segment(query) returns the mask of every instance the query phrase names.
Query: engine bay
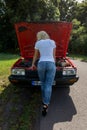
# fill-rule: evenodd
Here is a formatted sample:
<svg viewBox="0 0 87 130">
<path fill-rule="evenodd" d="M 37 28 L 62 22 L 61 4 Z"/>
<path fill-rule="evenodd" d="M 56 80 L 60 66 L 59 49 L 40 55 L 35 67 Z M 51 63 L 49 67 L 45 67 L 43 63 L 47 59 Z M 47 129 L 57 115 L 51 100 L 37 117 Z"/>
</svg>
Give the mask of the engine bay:
<svg viewBox="0 0 87 130">
<path fill-rule="evenodd" d="M 32 58 L 28 59 L 21 58 L 16 64 L 16 67 L 31 67 L 32 63 Z M 71 66 L 70 61 L 69 63 L 68 59 L 64 58 L 57 58 L 56 61 L 55 65 L 56 63 L 56 67 L 67 67 Z M 39 60 L 40 59 L 38 59 L 35 64 L 36 68 Z"/>
</svg>

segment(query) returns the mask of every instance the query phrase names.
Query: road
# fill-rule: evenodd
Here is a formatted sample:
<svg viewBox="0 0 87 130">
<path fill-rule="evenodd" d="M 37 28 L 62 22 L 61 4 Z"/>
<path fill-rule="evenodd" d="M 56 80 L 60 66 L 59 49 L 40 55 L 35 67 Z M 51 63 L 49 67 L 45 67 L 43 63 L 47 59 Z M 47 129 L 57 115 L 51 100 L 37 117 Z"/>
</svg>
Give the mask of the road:
<svg viewBox="0 0 87 130">
<path fill-rule="evenodd" d="M 40 113 L 39 118 L 38 116 L 38 121 L 37 121 L 35 126 L 35 130 L 87 130 L 87 62 L 82 62 L 78 60 L 74 60 L 74 62 L 76 65 L 78 69 L 78 73 L 79 77 L 80 77 L 78 82 L 68 88 L 57 88 L 53 89 L 52 99 L 50 104 L 48 113 L 46 117 L 42 117 L 41 112 Z"/>
</svg>

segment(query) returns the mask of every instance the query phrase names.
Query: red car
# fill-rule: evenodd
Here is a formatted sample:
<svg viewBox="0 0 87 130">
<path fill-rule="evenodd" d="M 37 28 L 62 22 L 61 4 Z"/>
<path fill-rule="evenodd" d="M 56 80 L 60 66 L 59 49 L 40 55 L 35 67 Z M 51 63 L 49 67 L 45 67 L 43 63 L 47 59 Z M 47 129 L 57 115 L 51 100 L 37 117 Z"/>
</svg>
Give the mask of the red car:
<svg viewBox="0 0 87 130">
<path fill-rule="evenodd" d="M 25 83 L 26 84 L 31 84 L 28 86 L 34 85 L 32 86 L 39 85 L 40 85 L 40 82 L 38 77 L 37 68 L 38 59 L 36 63 L 36 68 L 33 70 L 30 69 L 34 52 L 34 48 L 36 40 L 36 36 L 37 32 L 42 30 L 46 31 L 49 35 L 51 39 L 53 39 L 56 43 L 57 48 L 56 49 L 56 74 L 55 79 L 53 85 L 59 86 L 61 85 L 65 86 L 67 85 L 71 85 L 78 81 L 79 77 L 77 75 L 77 69 L 75 65 L 72 62 L 70 58 L 66 56 L 67 51 L 68 47 L 69 39 L 70 39 L 70 35 L 72 28 L 72 23 L 68 22 L 28 22 L 30 23 L 24 22 L 20 22 L 22 23 L 17 23 L 15 24 L 15 28 L 18 40 L 20 50 L 21 54 L 20 60 L 19 58 L 14 64 L 11 69 L 11 74 L 9 77 L 9 81 L 13 84 L 21 84 Z"/>
</svg>

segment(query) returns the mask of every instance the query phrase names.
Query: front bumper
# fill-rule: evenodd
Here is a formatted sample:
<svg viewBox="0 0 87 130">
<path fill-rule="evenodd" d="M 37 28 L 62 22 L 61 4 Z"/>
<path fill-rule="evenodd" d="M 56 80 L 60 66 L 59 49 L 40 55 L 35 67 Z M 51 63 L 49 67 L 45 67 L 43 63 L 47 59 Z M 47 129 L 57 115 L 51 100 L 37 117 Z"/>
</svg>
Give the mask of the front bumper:
<svg viewBox="0 0 87 130">
<path fill-rule="evenodd" d="M 32 82 L 33 81 L 39 81 L 39 79 L 37 78 L 32 78 L 34 79 L 27 78 L 24 76 L 16 76 L 10 75 L 8 78 L 11 83 L 14 84 L 28 84 L 33 85 Z M 55 85 L 72 85 L 76 82 L 78 81 L 79 77 L 77 76 L 73 76 L 75 77 L 68 77 L 56 78 L 55 81 Z M 37 83 L 37 85 L 38 85 L 38 84 Z"/>
<path fill-rule="evenodd" d="M 78 81 L 79 77 L 77 76 L 73 77 L 65 77 L 56 79 L 56 85 L 72 85 L 76 82 Z"/>
</svg>

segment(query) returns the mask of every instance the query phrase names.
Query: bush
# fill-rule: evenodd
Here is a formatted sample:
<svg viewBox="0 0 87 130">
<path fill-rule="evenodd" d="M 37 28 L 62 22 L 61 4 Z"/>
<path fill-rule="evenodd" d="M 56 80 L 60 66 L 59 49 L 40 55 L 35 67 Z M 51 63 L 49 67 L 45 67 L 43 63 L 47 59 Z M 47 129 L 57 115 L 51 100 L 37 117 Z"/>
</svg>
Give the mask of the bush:
<svg viewBox="0 0 87 130">
<path fill-rule="evenodd" d="M 87 56 L 87 34 L 86 27 L 82 25 L 81 24 L 78 20 L 75 19 L 71 22 L 73 22 L 73 28 L 71 38 L 71 43 L 69 45 L 69 51 L 70 53 L 79 54 L 84 54 L 85 55 L 86 54 Z"/>
<path fill-rule="evenodd" d="M 85 34 L 81 35 L 80 35 L 75 39 L 73 40 L 69 46 L 69 52 L 71 53 L 78 54 L 82 54 L 87 55 L 87 35 Z"/>
</svg>

